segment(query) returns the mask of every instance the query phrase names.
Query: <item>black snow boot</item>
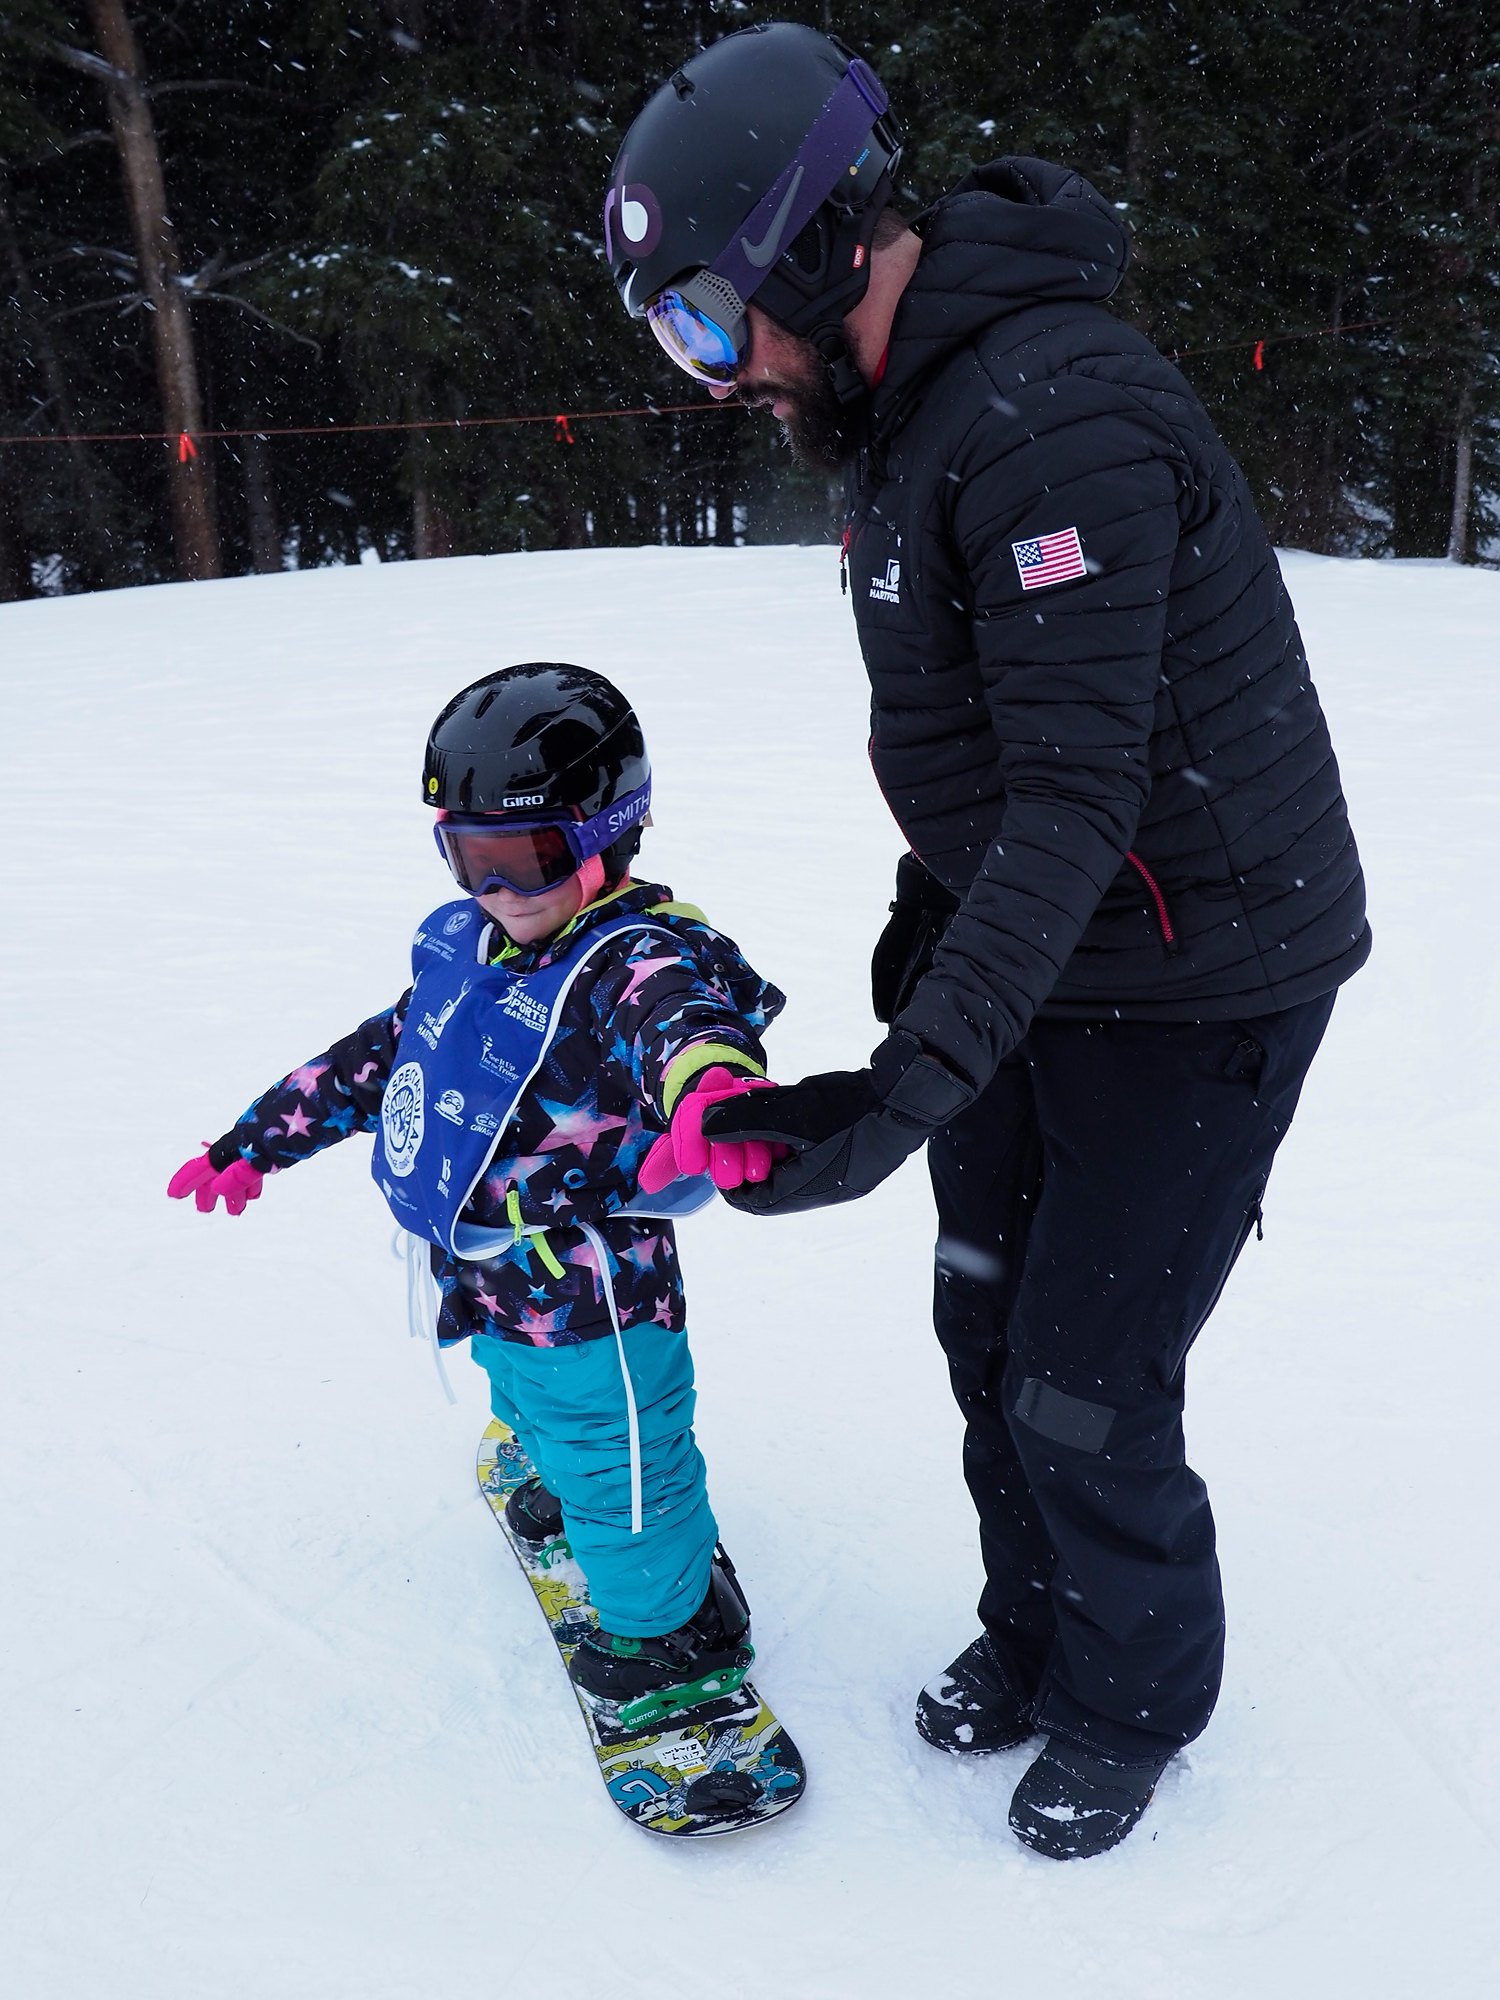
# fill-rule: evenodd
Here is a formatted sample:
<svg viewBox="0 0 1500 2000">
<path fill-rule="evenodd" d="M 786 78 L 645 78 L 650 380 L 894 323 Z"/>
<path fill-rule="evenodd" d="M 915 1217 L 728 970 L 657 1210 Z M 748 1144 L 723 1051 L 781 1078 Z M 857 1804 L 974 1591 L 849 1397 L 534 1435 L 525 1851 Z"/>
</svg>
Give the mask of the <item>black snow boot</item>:
<svg viewBox="0 0 1500 2000">
<path fill-rule="evenodd" d="M 677 1712 L 737 1690 L 755 1654 L 749 1642 L 749 1610 L 728 1557 L 720 1547 L 713 1558 L 709 1588 L 702 1605 L 685 1624 L 666 1634 L 648 1638 L 620 1637 L 600 1628 L 586 1635 L 575 1647 L 568 1669 L 573 1682 L 588 1693 L 618 1705 L 622 1724 L 648 1726 Z"/>
<path fill-rule="evenodd" d="M 557 1497 L 547 1490 L 539 1477 L 533 1476 L 516 1488 L 507 1499 L 504 1511 L 505 1524 L 521 1540 L 533 1545 L 540 1545 L 564 1532 L 561 1504 Z"/>
<path fill-rule="evenodd" d="M 1029 1711 L 993 1646 L 988 1633 L 982 1634 L 938 1677 L 921 1690 L 916 1702 L 915 1725 L 921 1737 L 937 1748 L 953 1754 L 985 1754 L 1019 1745 L 1034 1733 Z"/>
<path fill-rule="evenodd" d="M 1019 1839 L 1037 1852 L 1054 1859 L 1085 1858 L 1102 1853 L 1122 1842 L 1144 1813 L 1168 1759 L 1147 1763 L 1125 1763 L 1105 1758 L 1053 1735 L 1023 1776 L 1012 1799 L 1008 1822 Z"/>
</svg>

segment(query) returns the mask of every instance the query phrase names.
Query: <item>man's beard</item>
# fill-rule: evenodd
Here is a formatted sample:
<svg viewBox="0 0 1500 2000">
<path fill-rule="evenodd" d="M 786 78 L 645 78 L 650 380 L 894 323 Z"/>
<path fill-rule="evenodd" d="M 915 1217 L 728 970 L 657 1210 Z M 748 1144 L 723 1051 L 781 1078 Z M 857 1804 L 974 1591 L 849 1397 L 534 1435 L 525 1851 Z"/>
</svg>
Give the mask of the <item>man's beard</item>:
<svg viewBox="0 0 1500 2000">
<path fill-rule="evenodd" d="M 754 404 L 783 401 L 790 407 L 787 415 L 780 419 L 784 436 L 795 462 L 807 469 L 822 472 L 837 472 L 851 462 L 859 449 L 852 409 L 840 401 L 834 390 L 830 368 L 810 341 L 802 341 L 805 365 L 797 381 L 757 386 Z"/>
</svg>

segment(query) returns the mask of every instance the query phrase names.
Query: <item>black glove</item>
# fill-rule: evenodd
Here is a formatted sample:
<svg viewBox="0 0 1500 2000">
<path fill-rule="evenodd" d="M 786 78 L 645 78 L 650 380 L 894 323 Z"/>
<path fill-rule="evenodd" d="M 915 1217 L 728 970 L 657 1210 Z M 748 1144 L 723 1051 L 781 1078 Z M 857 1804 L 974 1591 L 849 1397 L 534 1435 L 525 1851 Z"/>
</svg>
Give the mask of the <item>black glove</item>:
<svg viewBox="0 0 1500 2000">
<path fill-rule="evenodd" d="M 959 905 L 958 898 L 948 891 L 913 854 L 908 853 L 897 863 L 895 900 L 890 904 L 891 917 L 875 945 L 871 962 L 871 992 L 875 1018 L 889 1025 L 909 1001 L 916 985 L 931 967 L 933 955 Z"/>
<path fill-rule="evenodd" d="M 874 1051 L 869 1069 L 813 1076 L 796 1084 L 755 1091 L 714 1104 L 704 1115 L 703 1132 L 713 1139 L 760 1139 L 792 1149 L 792 1156 L 776 1163 L 767 1181 L 724 1192 L 731 1205 L 753 1213 L 789 1213 L 855 1199 L 877 1186 L 911 1153 L 974 1098 L 974 1090 L 927 1053 L 915 1037 L 898 1030 Z"/>
</svg>

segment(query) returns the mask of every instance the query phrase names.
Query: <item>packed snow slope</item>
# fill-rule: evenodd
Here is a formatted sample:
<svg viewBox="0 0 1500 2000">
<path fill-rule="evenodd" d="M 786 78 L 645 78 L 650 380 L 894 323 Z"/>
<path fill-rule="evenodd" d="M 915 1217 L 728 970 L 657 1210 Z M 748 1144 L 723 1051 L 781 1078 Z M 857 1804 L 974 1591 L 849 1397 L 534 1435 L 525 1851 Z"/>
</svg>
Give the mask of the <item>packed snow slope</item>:
<svg viewBox="0 0 1500 2000">
<path fill-rule="evenodd" d="M 794 1815 L 684 1852 L 629 1827 L 603 1797 L 550 1638 L 472 1479 L 483 1381 L 460 1353 L 452 1408 L 406 1327 L 402 1272 L 360 1140 L 278 1179 L 240 1221 L 166 1202 L 168 1174 L 270 1081 L 401 992 L 413 926 L 449 893 L 417 784 L 427 723 L 451 692 L 501 662 L 573 658 L 616 675 L 640 706 L 659 775 L 648 870 L 706 909 L 791 996 L 771 1043 L 778 1075 L 861 1063 L 875 1040 L 864 973 L 900 845 L 866 768 L 863 675 L 830 550 L 639 551 L 380 566 L 9 606 L 0 611 L 3 693 L 5 1375 L 0 1418 L 5 1543 L 0 1593 L 0 1988 L 13 2000 L 425 2000 L 467 1994 L 773 1993 L 788 2000 L 990 1995 L 1463 2000 L 1497 1991 L 1496 1450 L 1497 831 L 1500 820 L 1500 574 L 1290 558 L 1286 565 L 1332 725 L 1369 874 L 1376 954 L 1342 997 L 1252 1244 L 1191 1364 L 1190 1448 L 1216 1499 L 1231 1621 L 1227 1686 L 1211 1731 L 1171 1769 L 1142 1828 L 1111 1857 L 1062 1867 L 1021 1850 L 1004 1822 L 1022 1751 L 967 1766 L 927 1749 L 910 1727 L 913 1692 L 972 1637 L 979 1571 L 954 1414 L 927 1323 L 932 1215 L 919 1161 L 861 1204 L 787 1221 L 710 1212 L 683 1230 L 704 1445 L 723 1533 L 754 1601 L 759 1679 L 808 1756 L 810 1792 Z"/>
</svg>

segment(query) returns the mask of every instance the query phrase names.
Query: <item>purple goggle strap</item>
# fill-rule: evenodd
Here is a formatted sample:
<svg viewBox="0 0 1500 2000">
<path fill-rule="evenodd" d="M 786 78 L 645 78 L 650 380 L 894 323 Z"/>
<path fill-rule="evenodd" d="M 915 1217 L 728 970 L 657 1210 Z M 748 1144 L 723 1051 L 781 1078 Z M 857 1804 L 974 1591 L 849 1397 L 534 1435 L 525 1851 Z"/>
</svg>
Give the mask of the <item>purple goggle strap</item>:
<svg viewBox="0 0 1500 2000">
<path fill-rule="evenodd" d="M 603 852 L 644 819 L 650 808 L 651 788 L 649 780 L 646 785 L 586 821 L 572 823 L 567 829 L 570 840 L 581 861 Z"/>
<path fill-rule="evenodd" d="M 444 826 L 458 833 L 465 831 L 495 831 L 518 832 L 552 828 L 562 830 L 575 857 L 580 863 L 604 851 L 643 820 L 650 810 L 651 786 L 651 782 L 587 820 L 580 822 L 555 815 L 530 818 L 451 814 L 436 830 L 440 844 Z"/>
<path fill-rule="evenodd" d="M 846 174 L 860 145 L 889 107 L 888 97 L 876 75 L 862 59 L 854 58 L 791 161 L 747 217 L 709 269 L 730 284 L 742 302 L 750 300 L 783 251 L 803 229 Z"/>
</svg>

